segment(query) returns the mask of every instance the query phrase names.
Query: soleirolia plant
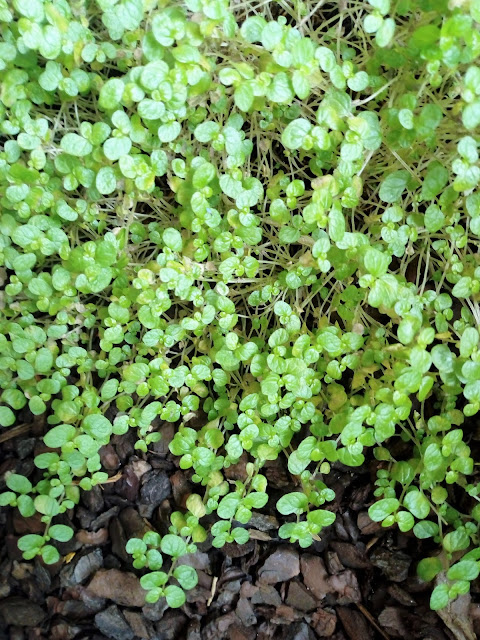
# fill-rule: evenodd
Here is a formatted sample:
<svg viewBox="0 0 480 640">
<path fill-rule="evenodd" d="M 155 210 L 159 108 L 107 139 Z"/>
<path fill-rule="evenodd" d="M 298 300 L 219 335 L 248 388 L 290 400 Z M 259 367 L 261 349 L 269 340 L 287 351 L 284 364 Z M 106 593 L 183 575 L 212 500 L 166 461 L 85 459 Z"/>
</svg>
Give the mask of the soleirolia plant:
<svg viewBox="0 0 480 640">
<path fill-rule="evenodd" d="M 39 512 L 46 527 L 43 535 L 23 535 L 18 544 L 27 560 L 40 555 L 47 564 L 60 560 L 55 541 L 69 541 L 74 531 L 55 519 L 78 503 L 80 492 L 106 480 L 98 451 L 113 435 L 137 429 L 139 453 L 159 438 L 158 419 L 177 425 L 170 450 L 198 486 L 183 512 L 174 512 L 167 536 L 153 532 L 127 543 L 151 603 L 164 596 L 171 607 L 181 606 L 198 576 L 181 558 L 210 534 L 215 547 L 249 540 L 248 520 L 269 501 L 265 462 L 281 458 L 297 481 L 297 491 L 282 496 L 275 505 L 283 520 L 278 535 L 305 548 L 336 517 L 327 505 L 335 496 L 328 483 L 331 465 L 359 466 L 372 454 L 378 462 L 376 498 L 369 510 L 371 519 L 437 543 L 437 551 L 420 562 L 417 573 L 428 582 L 443 574 L 430 599 L 435 610 L 467 590 L 479 573 L 480 489 L 477 485 L 478 433 L 474 430 L 480 406 L 480 165 L 480 0 L 253 1 L 204 0 L 0 0 L 0 257 L 1 263 L 0 426 L 10 428 L 20 410 L 46 416 L 45 451 L 36 456 L 36 484 L 19 474 L 9 473 L 0 504 L 16 507 L 25 518 Z M 245 481 L 228 482 L 222 470 L 248 456 Z M 190 420 L 205 415 L 203 428 L 191 428 Z"/>
</svg>

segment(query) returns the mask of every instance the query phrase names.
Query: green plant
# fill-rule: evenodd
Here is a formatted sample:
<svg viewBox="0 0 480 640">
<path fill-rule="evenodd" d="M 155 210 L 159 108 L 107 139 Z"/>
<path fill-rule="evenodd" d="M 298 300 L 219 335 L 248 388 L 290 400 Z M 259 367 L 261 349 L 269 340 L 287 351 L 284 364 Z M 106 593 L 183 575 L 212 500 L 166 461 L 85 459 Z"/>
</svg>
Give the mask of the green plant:
<svg viewBox="0 0 480 640">
<path fill-rule="evenodd" d="M 16 474 L 9 475 L 0 504 L 17 507 L 25 518 L 39 511 L 46 526 L 44 536 L 24 536 L 18 543 L 27 559 L 40 554 L 47 563 L 60 559 L 52 540 L 67 540 L 73 533 L 54 519 L 78 503 L 79 493 L 107 480 L 97 451 L 113 436 L 136 428 L 140 453 L 160 437 L 152 426 L 157 416 L 179 426 L 169 449 L 200 489 L 188 498 L 186 513 L 173 513 L 170 533 L 129 540 L 128 547 L 151 602 L 165 595 L 170 606 L 180 606 L 197 578 L 180 559 L 208 536 L 201 519 L 216 512 L 212 543 L 247 542 L 250 515 L 269 501 L 264 464 L 281 456 L 297 481 L 297 490 L 281 497 L 276 506 L 285 518 L 278 535 L 305 547 L 334 520 L 328 476 L 332 464 L 358 467 L 372 451 L 379 463 L 376 498 L 369 511 L 372 519 L 438 542 L 443 555 L 422 560 L 418 574 L 429 581 L 445 569 L 448 580 L 434 587 L 431 605 L 436 610 L 467 589 L 478 574 L 480 507 L 467 421 L 480 410 L 479 296 L 480 174 L 478 151 L 480 116 L 480 3 L 419 0 L 352 2 L 335 12 L 315 2 L 230 3 L 226 0 L 121 0 L 0 2 L 0 133 L 4 142 L 0 158 L 0 252 L 4 284 L 0 338 L 0 425 L 10 427 L 21 409 L 47 416 L 46 450 L 34 459 L 44 477 L 35 484 Z M 247 454 L 246 479 L 230 483 L 222 471 Z M 207 416 L 201 430 L 187 426 L 198 414 Z M 391 442 L 404 442 L 401 460 L 393 457 Z M 161 571 L 164 555 L 170 558 L 168 572 Z"/>
</svg>

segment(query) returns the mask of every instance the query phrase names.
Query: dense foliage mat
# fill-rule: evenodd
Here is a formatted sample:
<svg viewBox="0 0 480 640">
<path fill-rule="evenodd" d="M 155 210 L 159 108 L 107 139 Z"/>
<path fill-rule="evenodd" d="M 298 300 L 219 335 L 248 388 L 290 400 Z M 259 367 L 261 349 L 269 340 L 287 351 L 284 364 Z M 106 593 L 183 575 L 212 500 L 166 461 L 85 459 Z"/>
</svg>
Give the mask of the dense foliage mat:
<svg viewBox="0 0 480 640">
<path fill-rule="evenodd" d="M 49 416 L 44 451 L 34 459 L 44 478 L 33 485 L 28 478 L 11 472 L 0 504 L 17 507 L 24 517 L 42 513 L 45 535 L 27 534 L 18 543 L 27 560 L 39 555 L 49 564 L 60 559 L 54 541 L 67 541 L 74 532 L 55 518 L 78 503 L 80 492 L 107 480 L 98 451 L 112 436 L 136 428 L 140 452 L 158 439 L 158 419 L 178 425 L 170 449 L 199 486 L 188 498 L 186 513 L 174 512 L 168 535 L 152 532 L 127 544 L 136 568 L 148 568 L 141 580 L 151 603 L 164 596 L 171 607 L 180 606 L 196 580 L 195 570 L 176 560 L 212 534 L 214 546 L 247 541 L 251 511 L 264 508 L 270 496 L 263 464 L 280 456 L 297 482 L 297 491 L 281 496 L 276 506 L 283 519 L 279 535 L 306 548 L 336 517 L 327 504 L 335 497 L 327 479 L 332 465 L 358 466 L 372 453 L 378 461 L 377 499 L 369 510 L 371 519 L 434 542 L 437 550 L 419 563 L 419 576 L 427 581 L 443 575 L 432 593 L 431 606 L 437 610 L 468 588 L 479 573 L 478 525 L 480 514 L 475 462 L 479 455 L 469 444 L 480 403 L 479 301 L 480 173 L 478 150 L 480 115 L 480 1 L 412 0 L 240 2 L 221 0 L 71 0 L 0 0 L 0 137 L 0 242 L 3 282 L 0 346 L 1 426 L 14 426 L 19 409 Z M 247 481 L 228 482 L 222 471 L 247 453 Z M 188 426 L 198 416 L 206 416 L 202 429 Z"/>
</svg>

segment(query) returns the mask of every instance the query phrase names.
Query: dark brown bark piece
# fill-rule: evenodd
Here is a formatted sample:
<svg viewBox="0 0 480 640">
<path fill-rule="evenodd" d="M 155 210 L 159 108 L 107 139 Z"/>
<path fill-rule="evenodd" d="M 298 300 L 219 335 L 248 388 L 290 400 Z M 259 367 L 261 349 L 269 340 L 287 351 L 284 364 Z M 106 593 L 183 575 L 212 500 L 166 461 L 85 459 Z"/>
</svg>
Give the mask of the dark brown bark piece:
<svg viewBox="0 0 480 640">
<path fill-rule="evenodd" d="M 288 594 L 286 600 L 286 604 L 287 604 L 295 609 L 306 612 L 311 611 L 316 608 L 317 604 L 316 600 L 305 586 L 295 580 L 296 581 L 291 581 L 288 587 Z"/>
<path fill-rule="evenodd" d="M 7 626 L 12 625 L 22 627 L 35 627 L 40 625 L 46 617 L 46 612 L 45 608 L 25 598 L 17 596 L 13 596 L 0 601 L 0 615 Z"/>
<path fill-rule="evenodd" d="M 347 607 L 337 607 L 336 610 L 341 623 L 347 635 L 350 640 L 372 640 L 373 636 L 373 633 L 371 628 L 362 614 L 357 610 Z"/>
<path fill-rule="evenodd" d="M 137 607 L 142 607 L 145 603 L 145 592 L 142 588 L 139 580 L 134 574 L 114 569 L 104 569 L 97 572 L 90 583 L 87 589 L 92 595 L 112 601 L 119 605 Z"/>
<path fill-rule="evenodd" d="M 312 626 L 316 633 L 321 637 L 328 637 L 332 636 L 335 630 L 337 623 L 337 618 L 336 614 L 332 611 L 327 610 L 323 609 L 319 609 L 312 615 Z"/>
<path fill-rule="evenodd" d="M 300 571 L 300 565 L 298 553 L 292 549 L 285 548 L 281 548 L 268 557 L 266 561 L 259 571 L 259 577 L 260 581 L 266 584 L 274 584 L 280 582 L 284 582 L 298 575 Z"/>
<path fill-rule="evenodd" d="M 353 569 L 366 569 L 371 567 L 371 562 L 367 557 L 364 550 L 355 545 L 346 542 L 338 541 L 333 541 L 331 546 L 336 552 L 340 560 L 344 566 Z"/>
</svg>

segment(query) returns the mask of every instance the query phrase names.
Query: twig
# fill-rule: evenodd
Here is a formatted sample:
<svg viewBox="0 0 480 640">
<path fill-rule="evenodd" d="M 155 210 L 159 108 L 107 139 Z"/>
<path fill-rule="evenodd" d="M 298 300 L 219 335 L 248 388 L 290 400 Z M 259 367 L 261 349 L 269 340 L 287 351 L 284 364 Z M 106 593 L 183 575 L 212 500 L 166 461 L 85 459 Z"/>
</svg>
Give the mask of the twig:
<svg viewBox="0 0 480 640">
<path fill-rule="evenodd" d="M 115 475 L 110 477 L 106 480 L 100 483 L 99 483 L 101 488 L 102 488 L 104 484 L 114 483 L 121 479 L 123 475 L 123 471 L 119 471 Z M 78 485 L 80 484 L 80 480 L 75 480 L 71 482 L 74 485 Z"/>
<path fill-rule="evenodd" d="M 310 12 L 307 16 L 306 16 L 298 23 L 297 27 L 298 29 L 302 27 L 315 13 L 323 4 L 325 4 L 326 0 L 319 0 L 319 1 Z"/>
<path fill-rule="evenodd" d="M 117 472 L 114 476 L 108 478 L 108 479 L 101 483 L 101 485 L 107 484 L 110 483 L 114 483 L 121 479 L 123 475 L 123 472 L 121 471 Z"/>
<path fill-rule="evenodd" d="M 366 98 L 362 100 L 357 100 L 353 101 L 353 105 L 355 106 L 359 106 L 367 103 L 375 98 L 393 83 L 396 79 L 397 78 L 394 78 L 384 85 L 371 95 Z"/>
<path fill-rule="evenodd" d="M 0 443 L 2 443 L 19 436 L 29 432 L 31 428 L 30 424 L 25 423 L 17 426 L 11 429 L 7 432 L 0 435 Z"/>
<path fill-rule="evenodd" d="M 394 156 L 402 165 L 417 181 L 421 182 L 420 178 L 419 178 L 410 166 L 401 158 L 397 152 L 389 147 L 388 148 L 389 150 Z"/>
<path fill-rule="evenodd" d="M 361 168 L 357 174 L 357 177 L 359 177 L 362 173 L 370 161 L 370 160 L 373 155 L 374 151 L 370 151 L 365 160 Z"/>
<path fill-rule="evenodd" d="M 367 619 L 370 623 L 382 636 L 386 640 L 391 640 L 389 635 L 381 628 L 373 617 L 367 609 L 360 603 L 356 603 L 357 607 L 360 611 Z"/>
<path fill-rule="evenodd" d="M 210 596 L 206 604 L 207 608 L 211 605 L 215 596 L 217 584 L 218 582 L 218 577 L 214 575 L 212 582 L 211 591 Z"/>
<path fill-rule="evenodd" d="M 380 538 L 377 536 L 376 536 L 370 540 L 367 544 L 366 546 L 366 550 L 368 550 L 377 543 Z"/>
</svg>

